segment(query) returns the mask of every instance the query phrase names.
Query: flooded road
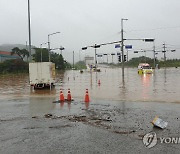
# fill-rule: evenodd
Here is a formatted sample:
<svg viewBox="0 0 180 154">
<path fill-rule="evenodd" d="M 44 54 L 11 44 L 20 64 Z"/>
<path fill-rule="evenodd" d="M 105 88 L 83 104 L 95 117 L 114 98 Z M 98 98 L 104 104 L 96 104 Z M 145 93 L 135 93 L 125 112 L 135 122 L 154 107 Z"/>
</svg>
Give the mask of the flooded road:
<svg viewBox="0 0 180 154">
<path fill-rule="evenodd" d="M 135 151 L 145 153 L 153 153 L 158 151 L 158 153 L 178 153 L 180 149 L 178 144 L 174 145 L 170 144 L 159 144 L 148 151 L 142 142 L 142 137 L 147 133 L 152 131 L 157 133 L 158 137 L 180 137 L 180 111 L 180 82 L 179 80 L 180 68 L 167 68 L 156 70 L 153 74 L 141 75 L 137 75 L 137 68 L 125 68 L 125 79 L 122 81 L 121 68 L 107 68 L 103 67 L 99 73 L 94 72 L 92 73 L 85 71 L 81 73 L 78 71 L 72 70 L 57 74 L 55 86 L 51 91 L 47 90 L 34 90 L 29 87 L 29 78 L 27 74 L 13 75 L 0 75 L 0 153 L 59 153 L 59 149 L 63 153 L 110 153 L 131 152 Z M 155 128 L 150 123 L 156 115 L 168 122 L 168 127 L 163 130 Z M 62 88 L 66 98 L 68 89 L 69 87 L 74 101 L 70 103 L 52 103 L 59 100 L 59 93 Z M 88 88 L 91 102 L 84 103 L 85 90 Z"/>
<path fill-rule="evenodd" d="M 122 80 L 121 69 L 116 68 L 112 69 L 108 68 L 101 68 L 102 72 L 98 73 L 94 73 L 90 74 L 91 73 L 86 72 L 80 75 L 79 72 L 72 71 L 66 72 L 63 79 L 61 84 L 59 84 L 58 88 L 65 88 L 63 89 L 71 88 L 72 93 L 74 97 L 83 98 L 86 88 L 88 88 L 92 98 L 93 99 L 117 100 L 136 101 L 150 101 L 173 102 L 180 102 L 180 95 L 179 97 L 180 89 L 180 78 L 179 80 L 180 69 L 170 68 L 156 70 L 154 74 L 140 75 L 137 74 L 137 69 L 133 69 L 129 68 L 125 69 L 125 76 L 124 81 Z M 99 79 L 101 84 L 99 86 L 98 84 Z M 69 81 L 67 80 L 69 76 Z"/>
<path fill-rule="evenodd" d="M 101 72 L 93 73 L 85 72 L 81 74 L 79 71 L 71 70 L 64 73 L 57 73 L 57 77 L 55 85 L 55 89 L 51 91 L 45 90 L 35 91 L 31 91 L 29 85 L 29 80 L 28 75 L 0 75 L 0 99 L 3 100 L 19 98 L 24 98 L 42 97 L 51 97 L 58 100 L 60 89 L 63 89 L 65 96 L 69 87 L 73 97 L 78 98 L 83 100 L 86 88 L 88 88 L 92 100 L 100 99 L 101 100 L 111 100 L 140 101 L 148 101 L 171 102 L 175 102 L 180 103 L 180 78 L 179 80 L 180 68 L 167 68 L 156 70 L 154 74 L 138 75 L 137 73 L 137 69 L 127 68 L 125 70 L 125 77 L 123 82 L 120 68 L 101 68 Z M 100 82 L 100 84 L 97 83 Z"/>
</svg>

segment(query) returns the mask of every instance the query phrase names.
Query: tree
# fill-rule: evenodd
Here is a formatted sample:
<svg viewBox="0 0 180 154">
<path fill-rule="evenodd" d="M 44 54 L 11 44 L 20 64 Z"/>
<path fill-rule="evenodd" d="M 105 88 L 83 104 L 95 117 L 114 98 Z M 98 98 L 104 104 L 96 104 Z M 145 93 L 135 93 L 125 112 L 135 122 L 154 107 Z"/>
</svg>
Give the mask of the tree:
<svg viewBox="0 0 180 154">
<path fill-rule="evenodd" d="M 42 59 L 42 62 L 48 62 L 49 60 L 49 53 L 47 49 L 45 48 L 34 48 L 35 50 L 35 54 L 31 55 L 33 56 L 33 60 L 36 62 L 41 62 Z"/>
<path fill-rule="evenodd" d="M 33 56 L 33 60 L 36 62 L 47 62 L 49 61 L 49 53 L 47 49 L 45 48 L 41 49 L 43 48 L 35 48 L 35 54 L 31 55 Z M 51 62 L 55 63 L 56 69 L 61 69 L 59 70 L 64 69 L 67 67 L 67 62 L 65 62 L 63 56 L 60 54 L 55 53 L 51 52 L 50 54 Z M 42 61 L 41 60 L 42 58 Z"/>
<path fill-rule="evenodd" d="M 28 63 L 23 61 L 20 59 L 9 59 L 11 60 L 7 60 L 1 63 L 0 64 L 0 74 L 5 73 L 17 73 L 28 72 Z"/>
<path fill-rule="evenodd" d="M 65 65 L 63 56 L 60 54 L 55 53 L 51 53 L 51 60 L 54 64 L 55 63 L 57 69 L 65 69 Z"/>
<path fill-rule="evenodd" d="M 81 69 L 79 70 L 83 69 L 87 69 L 86 64 L 84 61 L 78 61 L 75 65 L 76 70 L 77 69 Z"/>
<path fill-rule="evenodd" d="M 23 60 L 25 56 L 29 57 L 29 52 L 25 49 L 20 49 L 17 47 L 16 47 L 12 49 L 11 55 L 17 54 L 21 59 L 22 60 Z"/>
</svg>

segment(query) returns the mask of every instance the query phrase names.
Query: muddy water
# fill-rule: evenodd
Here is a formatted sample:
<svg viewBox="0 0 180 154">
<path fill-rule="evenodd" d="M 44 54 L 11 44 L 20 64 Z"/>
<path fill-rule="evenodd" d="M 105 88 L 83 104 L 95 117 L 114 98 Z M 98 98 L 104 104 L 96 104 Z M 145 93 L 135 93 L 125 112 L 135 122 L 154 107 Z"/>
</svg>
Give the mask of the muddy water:
<svg viewBox="0 0 180 154">
<path fill-rule="evenodd" d="M 51 91 L 47 90 L 43 90 L 35 91 L 30 89 L 29 84 L 29 79 L 27 74 L 15 75 L 0 75 L 0 100 L 5 100 L 22 98 L 26 98 L 35 99 L 39 97 L 42 98 L 50 98 L 53 100 L 57 100 L 59 96 L 59 90 L 63 88 L 64 95 L 67 96 L 67 89 L 70 88 L 72 95 L 72 97 L 84 100 L 85 90 L 88 87 L 91 100 L 97 100 L 95 99 L 106 100 L 115 100 L 138 101 L 148 101 L 171 102 L 175 102 L 180 103 L 180 77 L 179 79 L 180 72 L 180 68 L 167 68 L 156 70 L 154 74 L 140 75 L 137 74 L 137 69 L 129 68 L 125 68 L 125 76 L 123 81 L 121 72 L 122 73 L 120 68 L 101 68 L 101 72 L 95 73 L 96 72 L 90 73 L 85 71 L 81 74 L 79 71 L 71 70 L 64 73 L 57 73 L 55 88 Z"/>
<path fill-rule="evenodd" d="M 163 69 L 156 70 L 154 74 L 140 75 L 137 74 L 137 69 L 129 68 L 125 69 L 125 76 L 123 81 L 121 69 L 117 68 L 113 69 L 107 68 L 101 68 L 102 72 L 98 73 L 93 73 L 85 72 L 81 74 L 77 71 L 69 71 L 64 74 L 64 77 L 61 83 L 57 83 L 56 89 L 64 88 L 67 92 L 66 88 L 70 88 L 72 93 L 74 97 L 82 98 L 84 97 L 85 89 L 88 88 L 92 99 L 120 100 L 133 101 L 149 101 L 172 102 L 180 102 L 180 80 L 179 76 L 180 74 L 180 69 L 171 68 Z M 100 80 L 100 84 L 98 84 L 99 82 Z"/>
</svg>

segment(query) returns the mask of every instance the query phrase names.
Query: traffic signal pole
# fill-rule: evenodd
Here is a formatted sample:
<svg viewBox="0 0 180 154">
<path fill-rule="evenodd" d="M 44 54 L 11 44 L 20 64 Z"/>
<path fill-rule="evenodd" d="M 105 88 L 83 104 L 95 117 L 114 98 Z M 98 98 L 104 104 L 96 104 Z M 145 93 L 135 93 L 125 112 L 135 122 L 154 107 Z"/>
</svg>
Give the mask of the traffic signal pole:
<svg viewBox="0 0 180 154">
<path fill-rule="evenodd" d="M 97 63 L 96 54 L 96 43 L 94 47 L 95 47 L 95 65 L 97 68 Z"/>
<path fill-rule="evenodd" d="M 122 76 L 124 79 L 124 45 L 123 32 L 123 19 L 121 19 L 121 44 L 122 58 Z"/>
<path fill-rule="evenodd" d="M 124 43 L 123 30 L 123 21 L 125 20 L 129 20 L 127 19 L 121 19 L 121 44 L 122 58 L 122 78 L 124 78 Z"/>
<path fill-rule="evenodd" d="M 165 62 L 166 60 L 166 46 L 164 42 L 163 47 L 164 59 Z"/>
<path fill-rule="evenodd" d="M 156 67 L 156 63 L 155 50 L 155 42 L 153 42 L 153 46 L 154 58 L 154 70 Z"/>
</svg>

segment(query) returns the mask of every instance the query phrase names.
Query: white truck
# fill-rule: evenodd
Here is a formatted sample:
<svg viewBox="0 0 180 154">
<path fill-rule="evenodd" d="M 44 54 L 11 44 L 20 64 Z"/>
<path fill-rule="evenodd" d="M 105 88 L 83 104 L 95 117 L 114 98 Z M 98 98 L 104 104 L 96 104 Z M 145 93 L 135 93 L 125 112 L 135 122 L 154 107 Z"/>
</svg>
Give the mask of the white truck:
<svg viewBox="0 0 180 154">
<path fill-rule="evenodd" d="M 36 62 L 32 63 L 29 63 L 29 72 L 30 86 L 34 87 L 34 89 L 50 88 L 50 89 L 54 86 L 55 80 L 55 64 L 51 62 Z"/>
</svg>

